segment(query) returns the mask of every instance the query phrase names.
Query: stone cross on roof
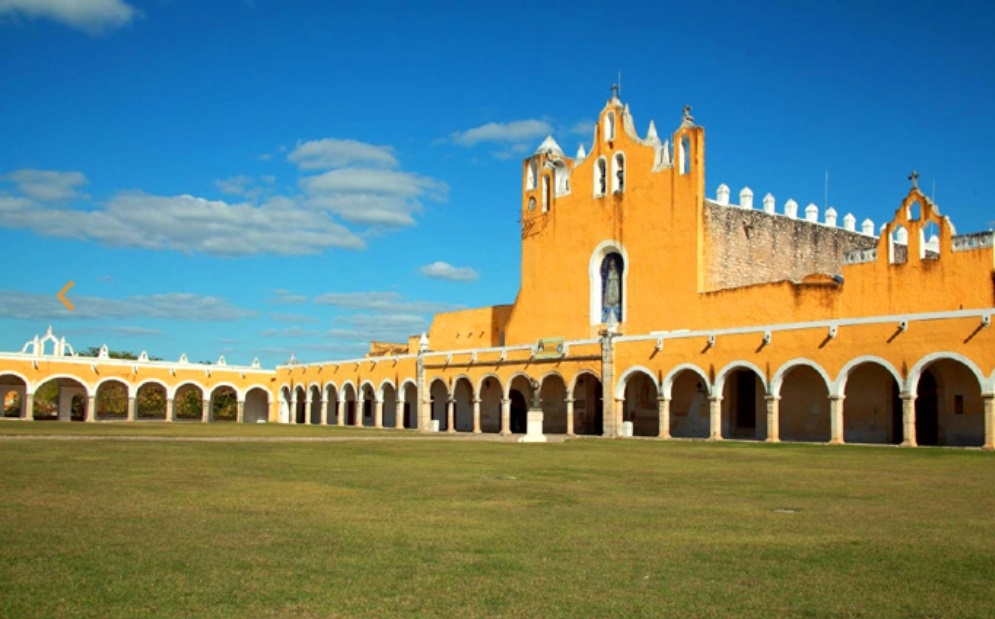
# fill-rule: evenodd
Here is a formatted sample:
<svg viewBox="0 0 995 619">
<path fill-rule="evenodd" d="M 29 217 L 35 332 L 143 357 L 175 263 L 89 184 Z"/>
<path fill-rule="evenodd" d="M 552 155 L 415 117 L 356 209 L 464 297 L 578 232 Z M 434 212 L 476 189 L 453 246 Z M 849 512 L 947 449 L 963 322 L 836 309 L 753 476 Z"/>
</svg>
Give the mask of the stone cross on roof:
<svg viewBox="0 0 995 619">
<path fill-rule="evenodd" d="M 690 113 L 692 108 L 690 105 L 685 105 L 683 109 L 683 116 L 684 120 L 689 122 L 694 120 Z"/>
<path fill-rule="evenodd" d="M 912 183 L 913 188 L 918 188 L 918 179 L 919 175 L 917 171 L 913 170 L 909 177 L 908 178 Z"/>
<path fill-rule="evenodd" d="M 612 94 L 612 98 L 617 99 L 619 98 L 619 91 L 620 89 L 618 84 L 613 84 L 611 87 Z"/>
</svg>

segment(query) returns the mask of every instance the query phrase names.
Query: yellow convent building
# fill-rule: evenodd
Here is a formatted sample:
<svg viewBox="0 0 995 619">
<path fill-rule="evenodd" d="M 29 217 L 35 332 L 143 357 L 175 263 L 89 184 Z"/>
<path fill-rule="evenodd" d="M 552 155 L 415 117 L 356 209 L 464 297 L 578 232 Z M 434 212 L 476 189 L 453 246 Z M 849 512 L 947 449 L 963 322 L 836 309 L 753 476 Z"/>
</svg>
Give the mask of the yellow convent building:
<svg viewBox="0 0 995 619">
<path fill-rule="evenodd" d="M 33 390 L 52 377 L 60 378 L 59 417 L 72 418 L 74 395 L 79 418 L 187 418 L 369 426 L 451 432 L 524 433 L 529 422 L 546 434 L 740 439 L 995 447 L 995 232 L 957 235 L 952 224 L 917 187 L 916 174 L 889 221 L 883 225 L 788 200 L 779 207 L 771 194 L 756 202 L 750 188 L 741 189 L 736 204 L 723 184 L 712 199 L 706 196 L 704 131 L 685 108 L 683 120 L 668 140 L 660 138 L 653 122 L 640 138 L 627 106 L 614 94 L 600 113 L 590 148 L 568 158 L 550 136 L 522 166 L 521 289 L 512 304 L 435 315 L 430 331 L 403 344 L 373 343 L 366 358 L 263 368 L 72 357 L 50 332 L 52 354 L 38 337 L 20 353 L 0 354 L 0 385 L 8 415 L 28 418 Z M 113 384 L 120 394 L 117 415 L 102 412 L 100 389 Z M 232 405 L 224 416 L 217 412 L 222 393 Z M 141 389 L 157 390 L 159 398 L 143 398 Z"/>
</svg>

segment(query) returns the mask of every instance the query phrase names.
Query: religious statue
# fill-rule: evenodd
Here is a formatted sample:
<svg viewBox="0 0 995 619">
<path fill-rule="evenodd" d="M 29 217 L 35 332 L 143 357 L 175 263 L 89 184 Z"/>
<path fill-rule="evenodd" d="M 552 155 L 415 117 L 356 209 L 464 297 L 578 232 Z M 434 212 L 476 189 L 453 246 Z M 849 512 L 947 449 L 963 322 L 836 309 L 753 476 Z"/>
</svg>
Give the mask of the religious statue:
<svg viewBox="0 0 995 619">
<path fill-rule="evenodd" d="M 603 299 L 602 322 L 608 322 L 609 316 L 613 314 L 617 322 L 621 322 L 621 283 L 618 265 L 618 261 L 615 254 L 606 257 L 607 269 L 603 268 Z"/>
</svg>

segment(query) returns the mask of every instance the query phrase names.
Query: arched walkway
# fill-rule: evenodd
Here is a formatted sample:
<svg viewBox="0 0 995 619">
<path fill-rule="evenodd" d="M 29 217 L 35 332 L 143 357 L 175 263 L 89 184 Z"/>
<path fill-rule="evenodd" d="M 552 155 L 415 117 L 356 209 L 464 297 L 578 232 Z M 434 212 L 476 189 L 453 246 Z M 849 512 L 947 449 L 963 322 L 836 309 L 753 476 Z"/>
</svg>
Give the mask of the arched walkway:
<svg viewBox="0 0 995 619">
<path fill-rule="evenodd" d="M 557 374 L 549 374 L 543 378 L 540 390 L 540 399 L 543 412 L 543 434 L 563 434 L 567 433 L 566 400 L 567 387 L 561 376 Z"/>
<path fill-rule="evenodd" d="M 106 380 L 99 385 L 96 392 L 96 415 L 98 420 L 125 420 L 128 415 L 128 386 L 123 382 L 116 380 Z M 38 402 L 36 398 L 36 415 L 38 410 Z"/>
<path fill-rule="evenodd" d="M 343 387 L 341 393 L 344 409 L 344 425 L 351 426 L 355 426 L 359 425 L 356 393 L 354 387 L 351 383 L 346 383 Z"/>
<path fill-rule="evenodd" d="M 589 372 L 583 372 L 576 377 L 572 393 L 573 400 L 574 428 L 574 433 L 580 435 L 595 435 L 599 436 L 603 434 L 603 401 L 602 384 L 598 376 Z"/>
<path fill-rule="evenodd" d="M 915 414 L 916 440 L 918 445 L 967 446 L 979 447 L 984 445 L 985 434 L 983 404 L 980 385 L 973 371 L 956 359 L 941 358 L 928 363 L 921 372 L 916 388 Z"/>
<path fill-rule="evenodd" d="M 84 384 L 74 379 L 66 377 L 54 377 L 36 387 L 32 399 L 31 410 L 26 410 L 27 398 L 23 399 L 21 411 L 24 416 L 38 420 L 74 420 L 81 421 L 85 419 L 88 413 L 88 390 Z M 127 413 L 127 395 L 123 395 L 125 417 Z M 120 383 L 118 388 L 123 388 L 126 394 L 126 388 Z"/>
<path fill-rule="evenodd" d="M 707 379 L 696 369 L 687 368 L 680 370 L 671 377 L 670 394 L 670 418 L 671 422 L 670 433 L 672 437 L 683 438 L 708 438 L 710 434 L 709 395 L 709 385 Z"/>
<path fill-rule="evenodd" d="M 447 409 L 449 396 L 447 387 L 445 383 L 442 379 L 437 379 L 431 382 L 430 391 L 430 401 L 431 411 L 430 420 L 438 422 L 438 431 L 447 431 Z"/>
<path fill-rule="evenodd" d="M 238 406 L 238 396 L 236 391 L 233 387 L 226 385 L 221 385 L 214 388 L 211 393 L 210 414 L 209 421 L 233 422 L 237 420 Z"/>
<path fill-rule="evenodd" d="M 659 417 L 658 392 L 656 384 L 652 376 L 641 370 L 637 370 L 628 374 L 625 378 L 623 409 L 623 423 L 627 421 L 633 423 L 633 434 L 637 436 L 659 436 Z"/>
<path fill-rule="evenodd" d="M 269 393 L 264 389 L 260 387 L 253 387 L 247 393 L 245 399 L 243 411 L 243 423 L 257 423 L 269 421 Z"/>
<path fill-rule="evenodd" d="M 413 429 L 418 427 L 418 405 L 417 388 L 413 383 L 407 382 L 404 386 L 403 390 L 404 396 L 403 427 Z"/>
<path fill-rule="evenodd" d="M 397 411 L 398 407 L 397 393 L 392 383 L 386 382 L 381 385 L 383 402 L 382 407 L 382 426 L 388 428 L 400 427 Z"/>
<path fill-rule="evenodd" d="M 12 374 L 0 374 L 0 397 L 2 397 L 2 417 L 8 417 L 19 418 L 25 416 L 25 407 L 27 387 L 26 381 L 19 376 Z"/>
<path fill-rule="evenodd" d="M 147 382 L 137 388 L 136 397 L 136 418 L 140 420 L 145 419 L 152 419 L 165 420 L 167 417 L 167 388 L 163 385 L 156 382 Z"/>
<path fill-rule="evenodd" d="M 484 378 L 481 385 L 480 394 L 480 428 L 483 433 L 500 433 L 501 429 L 501 414 L 503 390 L 499 378 L 490 376 Z"/>
<path fill-rule="evenodd" d="M 721 437 L 727 438 L 761 440 L 766 438 L 766 392 L 763 380 L 752 368 L 738 367 L 726 373 L 722 393 Z"/>
<path fill-rule="evenodd" d="M 455 381 L 453 390 L 454 420 L 454 430 L 458 432 L 473 432 L 473 407 L 474 391 L 471 383 L 467 377 L 460 377 Z"/>
<path fill-rule="evenodd" d="M 822 376 L 813 367 L 806 365 L 796 365 L 785 373 L 781 387 L 779 405 L 779 438 L 784 441 L 829 442 L 831 437 L 831 423 L 828 385 Z"/>
<path fill-rule="evenodd" d="M 203 411 L 203 393 L 200 387 L 191 383 L 186 383 L 178 387 L 174 395 L 174 419 L 177 421 L 198 421 L 202 419 Z"/>
<path fill-rule="evenodd" d="M 320 425 L 322 422 L 322 406 L 323 408 L 322 391 L 318 385 L 312 385 L 308 391 L 310 402 L 310 406 L 308 418 L 308 423 L 314 425 Z"/>
<path fill-rule="evenodd" d="M 881 364 L 874 361 L 865 361 L 854 366 L 841 377 L 845 382 L 843 409 L 844 442 L 852 443 L 900 444 L 903 438 L 902 408 L 899 386 L 892 372 Z"/>
<path fill-rule="evenodd" d="M 374 427 L 374 409 L 377 397 L 373 386 L 369 383 L 364 383 L 361 388 L 362 398 L 362 404 L 361 417 L 358 421 L 357 426 Z"/>
<path fill-rule="evenodd" d="M 527 417 L 528 411 L 532 403 L 532 387 L 527 377 L 523 375 L 516 375 L 512 380 L 509 386 L 509 432 L 515 434 L 524 434 L 527 430 Z"/>
</svg>

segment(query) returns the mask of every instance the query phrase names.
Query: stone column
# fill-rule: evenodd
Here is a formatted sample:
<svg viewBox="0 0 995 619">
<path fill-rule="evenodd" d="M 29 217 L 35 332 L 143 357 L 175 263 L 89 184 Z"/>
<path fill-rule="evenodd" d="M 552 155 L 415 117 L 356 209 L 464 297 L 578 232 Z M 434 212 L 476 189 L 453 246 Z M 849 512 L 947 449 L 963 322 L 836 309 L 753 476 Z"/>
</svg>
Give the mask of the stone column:
<svg viewBox="0 0 995 619">
<path fill-rule="evenodd" d="M 202 422 L 207 423 L 211 421 L 211 397 L 206 397 L 202 399 Z"/>
<path fill-rule="evenodd" d="M 395 414 L 395 429 L 403 429 L 404 425 L 403 425 L 405 402 L 404 400 L 397 400 Z"/>
<path fill-rule="evenodd" d="M 127 421 L 136 421 L 136 397 L 128 397 L 127 414 Z"/>
<path fill-rule="evenodd" d="M 830 396 L 830 415 L 831 429 L 830 444 L 835 445 L 840 445 L 844 443 L 844 404 L 845 396 L 840 395 Z"/>
<path fill-rule="evenodd" d="M 481 434 L 480 423 L 480 414 L 481 398 L 475 397 L 473 400 L 473 434 Z"/>
<path fill-rule="evenodd" d="M 917 447 L 916 437 L 915 416 L 915 404 L 916 394 L 903 393 L 901 396 L 903 419 L 903 440 L 901 446 Z"/>
<path fill-rule="evenodd" d="M 507 437 L 510 433 L 510 408 L 511 400 L 506 398 L 501 400 L 502 407 L 501 410 L 501 415 L 500 434 Z"/>
<path fill-rule="evenodd" d="M 297 413 L 297 402 L 296 389 L 291 394 L 289 409 L 289 416 L 288 423 L 292 425 L 297 423 L 296 419 Z"/>
<path fill-rule="evenodd" d="M 379 399 L 374 399 L 374 428 L 381 429 L 383 428 L 382 418 L 383 416 L 383 401 Z"/>
<path fill-rule="evenodd" d="M 363 419 L 365 412 L 365 399 L 361 401 L 359 400 L 354 401 L 354 427 L 363 427 Z"/>
<path fill-rule="evenodd" d="M 21 418 L 25 420 L 33 420 L 33 393 L 26 393 L 23 402 L 22 416 Z"/>
<path fill-rule="evenodd" d="M 446 403 L 447 427 L 446 433 L 454 433 L 455 431 L 454 425 L 455 401 L 453 397 L 448 397 Z"/>
<path fill-rule="evenodd" d="M 305 395 L 304 408 L 304 416 L 303 425 L 312 425 L 312 421 L 311 416 L 312 408 L 311 391 L 309 388 Z"/>
<path fill-rule="evenodd" d="M 671 400 L 663 396 L 658 396 L 658 438 L 668 439 L 671 438 L 670 431 L 670 406 Z"/>
<path fill-rule="evenodd" d="M 413 404 L 414 408 L 413 412 L 417 420 L 417 428 L 419 432 L 431 432 L 431 406 L 430 395 L 426 389 L 425 380 L 424 353 L 424 347 L 420 346 L 416 361 L 416 402 Z"/>
<path fill-rule="evenodd" d="M 346 405 L 346 401 L 343 399 L 339 399 L 336 404 L 337 414 L 336 425 L 340 427 L 344 426 L 345 421 Z"/>
<path fill-rule="evenodd" d="M 566 411 L 566 436 L 575 436 L 574 425 L 574 404 L 575 400 L 571 397 L 565 397 Z"/>
<path fill-rule="evenodd" d="M 85 414 L 85 422 L 96 422 L 96 395 L 88 395 Z M 26 400 L 27 404 L 31 402 L 31 394 L 28 394 Z"/>
<path fill-rule="evenodd" d="M 612 396 L 615 388 L 614 367 L 613 336 L 606 330 L 601 338 L 602 352 L 602 364 L 603 408 L 602 414 L 603 418 L 603 435 L 613 437 L 621 435 L 621 428 L 617 422 L 618 417 L 615 405 L 615 400 Z"/>
<path fill-rule="evenodd" d="M 767 437 L 764 441 L 774 443 L 780 442 L 779 431 L 779 404 L 780 396 L 769 395 L 765 396 L 767 414 Z"/>
<path fill-rule="evenodd" d="M 165 419 L 166 422 L 172 422 L 175 417 L 175 409 L 174 411 L 175 403 L 172 398 L 167 398 L 166 402 Z"/>
<path fill-rule="evenodd" d="M 711 396 L 709 399 L 710 423 L 710 435 L 709 440 L 722 440 L 721 425 L 721 410 L 722 396 Z"/>
<path fill-rule="evenodd" d="M 329 404 L 327 391 L 323 392 L 323 396 L 321 401 L 320 422 L 321 426 L 327 426 L 328 424 Z"/>
<path fill-rule="evenodd" d="M 237 400 L 237 412 L 236 423 L 240 424 L 244 423 L 244 412 L 245 400 Z"/>
<path fill-rule="evenodd" d="M 990 450 L 995 449 L 995 393 L 982 393 L 985 434 L 983 449 Z"/>
</svg>

